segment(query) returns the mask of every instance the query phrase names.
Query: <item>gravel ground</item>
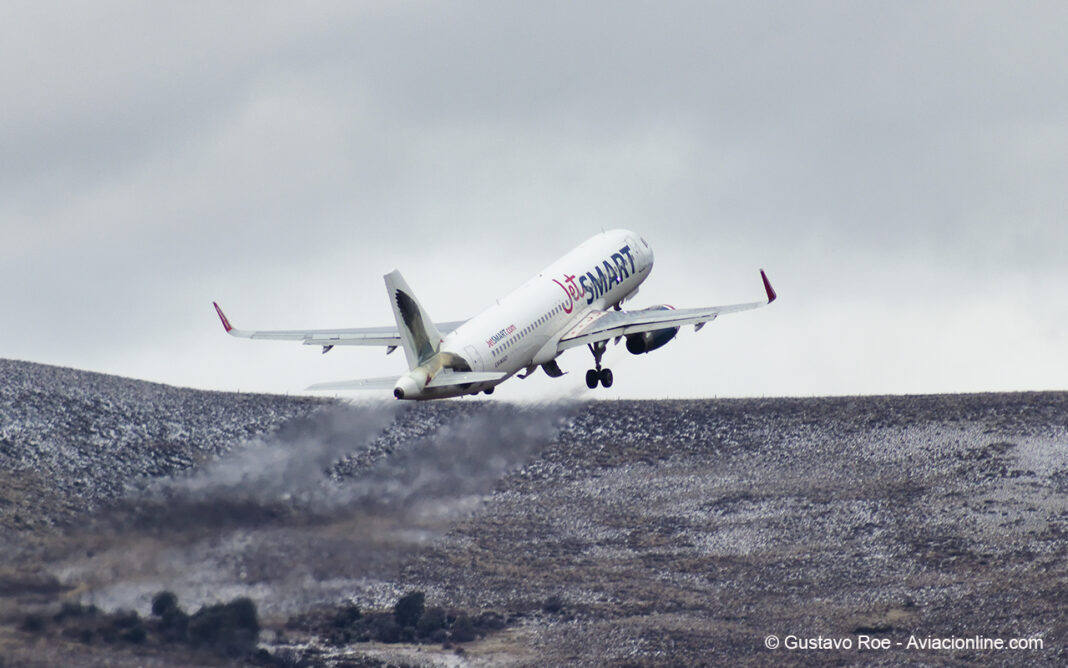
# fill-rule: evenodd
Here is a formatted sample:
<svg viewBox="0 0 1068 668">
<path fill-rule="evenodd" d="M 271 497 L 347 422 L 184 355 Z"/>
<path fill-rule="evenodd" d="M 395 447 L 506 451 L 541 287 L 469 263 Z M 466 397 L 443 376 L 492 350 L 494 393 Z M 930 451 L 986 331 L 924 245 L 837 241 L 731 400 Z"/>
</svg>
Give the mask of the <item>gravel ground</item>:
<svg viewBox="0 0 1068 668">
<path fill-rule="evenodd" d="M 522 408 L 492 401 L 349 405 L 311 399 L 201 392 L 0 359 L 0 665 L 227 665 L 241 662 L 166 644 L 81 643 L 57 631 L 23 631 L 27 614 L 52 614 L 64 601 L 148 615 L 153 593 L 171 589 L 187 609 L 248 595 L 260 610 L 262 648 L 278 661 L 308 665 L 732 665 L 801 664 L 1062 665 L 1068 662 L 1068 393 L 636 402 L 583 402 Z M 508 626 L 462 647 L 346 642 L 328 638 L 322 621 L 341 605 L 384 610 L 411 589 L 426 592 L 427 606 L 501 613 Z M 932 648 L 947 638 L 1026 639 L 1041 649 Z M 864 639 L 889 643 L 887 650 L 858 648 Z"/>
</svg>

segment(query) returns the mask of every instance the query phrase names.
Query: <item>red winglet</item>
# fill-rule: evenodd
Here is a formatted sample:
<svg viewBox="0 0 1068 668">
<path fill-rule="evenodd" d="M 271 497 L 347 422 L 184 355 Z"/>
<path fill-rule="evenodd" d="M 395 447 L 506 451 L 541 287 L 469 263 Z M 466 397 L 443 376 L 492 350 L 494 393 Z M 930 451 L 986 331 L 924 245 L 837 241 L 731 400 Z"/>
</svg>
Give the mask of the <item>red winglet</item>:
<svg viewBox="0 0 1068 668">
<path fill-rule="evenodd" d="M 769 304 L 776 300 L 777 295 L 765 273 L 763 269 L 760 270 L 762 279 L 766 292 L 768 300 L 767 303 Z"/>
<path fill-rule="evenodd" d="M 225 315 L 217 303 L 213 301 L 213 304 L 222 323 L 226 332 L 229 333 L 233 328 Z"/>
</svg>

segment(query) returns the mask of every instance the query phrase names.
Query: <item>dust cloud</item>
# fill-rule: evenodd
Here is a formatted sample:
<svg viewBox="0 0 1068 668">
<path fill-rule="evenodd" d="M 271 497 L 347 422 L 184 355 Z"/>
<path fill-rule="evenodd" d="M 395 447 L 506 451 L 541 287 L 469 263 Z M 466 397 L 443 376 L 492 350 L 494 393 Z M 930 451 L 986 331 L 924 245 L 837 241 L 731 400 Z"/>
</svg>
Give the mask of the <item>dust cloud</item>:
<svg viewBox="0 0 1068 668">
<path fill-rule="evenodd" d="M 173 499 L 213 501 L 254 501 L 262 503 L 294 502 L 307 505 L 333 504 L 339 501 L 336 486 L 327 474 L 328 468 L 342 457 L 366 450 L 374 440 L 380 438 L 395 420 L 398 410 L 395 404 L 383 404 L 371 407 L 341 406 L 324 409 L 289 423 L 272 436 L 240 444 L 217 460 L 207 463 L 187 477 L 162 481 L 155 490 Z"/>
<path fill-rule="evenodd" d="M 391 597 L 395 593 L 385 591 L 408 559 L 440 537 L 457 516 L 478 511 L 485 497 L 505 474 L 523 465 L 554 438 L 571 416 L 571 410 L 557 405 L 523 407 L 494 403 L 442 406 L 393 404 L 332 406 L 289 423 L 272 436 L 241 444 L 183 476 L 154 482 L 110 514 L 102 515 L 90 530 L 92 545 L 74 545 L 63 567 L 69 578 L 81 581 L 99 606 L 145 608 L 153 592 L 168 588 L 190 603 L 210 602 L 222 595 L 250 595 L 265 612 L 287 612 L 317 603 L 334 603 L 352 595 Z"/>
<path fill-rule="evenodd" d="M 485 493 L 502 475 L 521 465 L 541 447 L 552 440 L 570 412 L 556 405 L 525 407 L 484 403 L 457 415 L 440 416 L 431 406 L 409 406 L 391 403 L 371 406 L 342 406 L 325 409 L 289 424 L 272 437 L 243 444 L 185 477 L 163 481 L 153 493 L 174 502 L 280 504 L 311 513 L 331 512 L 340 508 L 384 512 L 401 510 L 417 503 Z M 405 430 L 428 421 L 438 424 L 429 434 L 406 438 Z M 343 467 L 350 458 L 363 463 Z"/>
</svg>

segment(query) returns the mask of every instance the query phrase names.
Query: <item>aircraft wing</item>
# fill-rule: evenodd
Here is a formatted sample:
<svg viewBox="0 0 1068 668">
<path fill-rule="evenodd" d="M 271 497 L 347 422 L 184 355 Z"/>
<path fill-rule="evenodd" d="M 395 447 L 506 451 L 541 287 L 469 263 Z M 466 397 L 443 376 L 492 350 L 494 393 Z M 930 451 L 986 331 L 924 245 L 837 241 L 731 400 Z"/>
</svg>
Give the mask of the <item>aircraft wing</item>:
<svg viewBox="0 0 1068 668">
<path fill-rule="evenodd" d="M 606 340 L 616 337 L 690 325 L 695 325 L 699 328 L 723 314 L 745 311 L 765 306 L 775 300 L 777 296 L 765 273 L 760 271 L 767 297 L 766 301 L 762 301 L 704 308 L 627 311 L 593 311 L 560 339 L 557 349 L 558 353 L 570 348 Z"/>
<path fill-rule="evenodd" d="M 401 336 L 396 326 L 388 327 L 303 330 L 242 330 L 234 328 L 217 303 L 213 303 L 226 332 L 232 336 L 243 338 L 270 340 L 297 341 L 307 345 L 318 345 L 326 347 L 337 345 L 358 345 L 396 347 L 402 346 Z M 464 321 L 435 323 L 440 333 L 444 335 L 458 328 Z"/>
</svg>

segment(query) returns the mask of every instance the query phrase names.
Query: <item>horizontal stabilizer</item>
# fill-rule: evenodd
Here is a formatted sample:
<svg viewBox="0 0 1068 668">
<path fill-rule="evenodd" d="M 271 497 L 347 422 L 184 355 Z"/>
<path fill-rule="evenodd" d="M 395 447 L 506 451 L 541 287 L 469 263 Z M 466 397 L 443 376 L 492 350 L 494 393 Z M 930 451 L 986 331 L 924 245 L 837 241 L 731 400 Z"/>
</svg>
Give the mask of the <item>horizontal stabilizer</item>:
<svg viewBox="0 0 1068 668">
<path fill-rule="evenodd" d="M 343 381 L 320 383 L 312 385 L 306 388 L 308 390 L 370 390 L 393 389 L 397 382 L 398 376 L 362 379 Z"/>
<path fill-rule="evenodd" d="M 440 387 L 502 380 L 508 376 L 508 373 L 494 372 L 456 372 L 445 370 L 435 376 L 426 387 Z"/>
</svg>

